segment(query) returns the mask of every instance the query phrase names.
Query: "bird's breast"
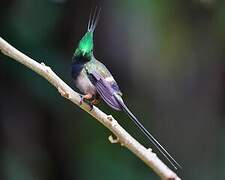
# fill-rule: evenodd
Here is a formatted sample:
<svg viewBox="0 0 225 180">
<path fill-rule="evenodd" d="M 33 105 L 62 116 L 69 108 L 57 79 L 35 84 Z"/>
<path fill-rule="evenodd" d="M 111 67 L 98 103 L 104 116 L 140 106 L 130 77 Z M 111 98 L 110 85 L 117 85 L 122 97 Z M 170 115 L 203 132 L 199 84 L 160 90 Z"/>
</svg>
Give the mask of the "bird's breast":
<svg viewBox="0 0 225 180">
<path fill-rule="evenodd" d="M 82 93 L 87 94 L 89 93 L 93 95 L 96 95 L 96 89 L 95 87 L 89 79 L 85 70 L 86 69 L 82 69 L 82 70 L 76 78 L 75 81 L 76 86 Z"/>
</svg>

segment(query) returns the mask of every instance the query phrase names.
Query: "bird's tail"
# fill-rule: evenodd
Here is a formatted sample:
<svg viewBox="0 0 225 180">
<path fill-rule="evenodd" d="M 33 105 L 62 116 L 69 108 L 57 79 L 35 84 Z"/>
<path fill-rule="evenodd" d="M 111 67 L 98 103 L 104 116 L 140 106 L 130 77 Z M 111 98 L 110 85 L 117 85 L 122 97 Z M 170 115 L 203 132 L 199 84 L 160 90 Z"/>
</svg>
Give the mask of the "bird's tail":
<svg viewBox="0 0 225 180">
<path fill-rule="evenodd" d="M 147 131 L 147 130 L 133 114 L 128 108 L 123 101 L 122 97 L 116 94 L 114 96 L 118 102 L 121 106 L 121 107 L 126 113 L 130 118 L 136 125 L 147 137 L 151 142 L 161 153 L 170 163 L 176 170 L 178 167 L 182 169 L 181 165 L 175 160 L 161 144 L 156 140 L 152 134 Z"/>
<path fill-rule="evenodd" d="M 99 8 L 96 6 L 94 11 L 93 13 L 92 9 L 89 17 L 88 26 L 88 32 L 94 32 L 95 29 L 98 23 L 99 18 L 100 16 L 101 8 Z"/>
</svg>

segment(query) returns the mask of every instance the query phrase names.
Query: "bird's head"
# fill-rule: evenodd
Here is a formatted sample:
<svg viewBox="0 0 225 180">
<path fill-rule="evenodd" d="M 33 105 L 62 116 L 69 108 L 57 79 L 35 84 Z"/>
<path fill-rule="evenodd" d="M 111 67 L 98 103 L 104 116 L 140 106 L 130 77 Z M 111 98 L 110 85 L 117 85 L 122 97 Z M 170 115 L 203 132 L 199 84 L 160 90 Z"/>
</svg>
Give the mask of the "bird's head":
<svg viewBox="0 0 225 180">
<path fill-rule="evenodd" d="M 96 6 L 94 13 L 91 12 L 88 24 L 88 28 L 86 33 L 82 38 L 79 43 L 78 46 L 75 51 L 73 57 L 84 57 L 88 59 L 90 61 L 93 54 L 93 46 L 94 48 L 93 39 L 93 34 L 98 22 L 100 14 L 101 9 L 97 10 L 97 8 Z"/>
<path fill-rule="evenodd" d="M 91 56 L 93 52 L 93 32 L 87 32 L 80 41 L 76 50 L 75 51 L 74 56 L 76 57 L 80 56 L 87 57 L 87 58 L 91 57 Z"/>
</svg>

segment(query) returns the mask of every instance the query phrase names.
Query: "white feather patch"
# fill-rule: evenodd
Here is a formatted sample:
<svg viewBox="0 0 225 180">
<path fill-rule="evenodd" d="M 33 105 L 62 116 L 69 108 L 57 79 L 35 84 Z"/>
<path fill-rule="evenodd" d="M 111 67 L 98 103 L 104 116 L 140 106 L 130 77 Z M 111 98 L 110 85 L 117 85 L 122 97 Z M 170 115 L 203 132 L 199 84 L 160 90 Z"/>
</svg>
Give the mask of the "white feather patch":
<svg viewBox="0 0 225 180">
<path fill-rule="evenodd" d="M 113 80 L 115 79 L 111 76 L 107 77 L 104 79 L 109 82 L 115 81 Z"/>
</svg>

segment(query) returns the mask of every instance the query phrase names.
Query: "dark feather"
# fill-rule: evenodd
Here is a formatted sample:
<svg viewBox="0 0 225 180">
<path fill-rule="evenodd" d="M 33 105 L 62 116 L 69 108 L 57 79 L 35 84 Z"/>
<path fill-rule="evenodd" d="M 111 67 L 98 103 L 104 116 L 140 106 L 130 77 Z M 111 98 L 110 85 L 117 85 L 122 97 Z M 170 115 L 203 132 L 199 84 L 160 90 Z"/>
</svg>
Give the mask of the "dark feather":
<svg viewBox="0 0 225 180">
<path fill-rule="evenodd" d="M 84 66 L 84 64 L 82 63 L 72 63 L 71 68 L 71 75 L 74 80 L 76 80 L 78 76 L 82 70 Z"/>
<path fill-rule="evenodd" d="M 74 80 L 75 80 L 80 73 L 84 67 L 85 63 L 89 62 L 88 61 L 88 59 L 86 57 L 82 56 L 77 56 L 79 57 L 73 56 L 72 60 L 71 69 L 71 75 Z"/>
</svg>

